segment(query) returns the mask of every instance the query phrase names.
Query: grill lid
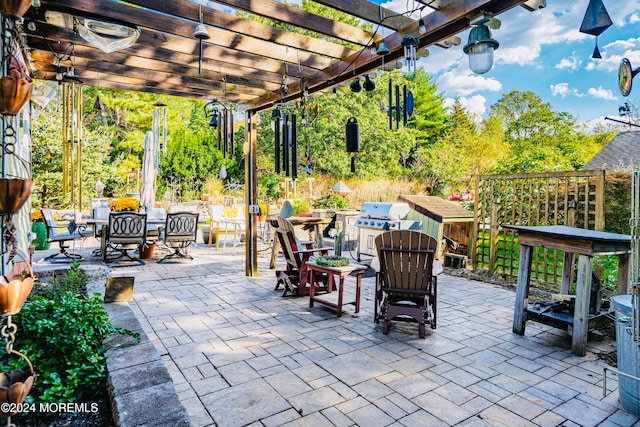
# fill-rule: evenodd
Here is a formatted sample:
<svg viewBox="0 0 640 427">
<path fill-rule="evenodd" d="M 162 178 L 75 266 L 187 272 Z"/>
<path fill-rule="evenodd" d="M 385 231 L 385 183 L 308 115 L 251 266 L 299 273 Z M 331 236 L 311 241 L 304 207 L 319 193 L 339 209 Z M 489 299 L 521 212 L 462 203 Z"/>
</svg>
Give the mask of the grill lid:
<svg viewBox="0 0 640 427">
<path fill-rule="evenodd" d="M 393 220 L 398 219 L 405 219 L 409 212 L 410 208 L 407 203 L 398 203 L 376 202 L 364 202 L 358 215 L 363 218 L 380 219 L 389 219 Z"/>
</svg>

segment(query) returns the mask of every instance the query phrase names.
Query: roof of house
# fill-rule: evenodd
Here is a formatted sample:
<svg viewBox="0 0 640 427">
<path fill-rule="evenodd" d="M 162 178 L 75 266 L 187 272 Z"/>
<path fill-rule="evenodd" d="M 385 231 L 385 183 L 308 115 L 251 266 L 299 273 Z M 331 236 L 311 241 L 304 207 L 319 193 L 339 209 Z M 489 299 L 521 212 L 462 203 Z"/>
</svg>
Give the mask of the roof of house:
<svg viewBox="0 0 640 427">
<path fill-rule="evenodd" d="M 583 170 L 598 170 L 603 169 L 607 171 L 632 171 L 640 168 L 640 131 L 625 131 L 619 133 L 613 138 L 591 159 L 584 165 Z"/>
</svg>

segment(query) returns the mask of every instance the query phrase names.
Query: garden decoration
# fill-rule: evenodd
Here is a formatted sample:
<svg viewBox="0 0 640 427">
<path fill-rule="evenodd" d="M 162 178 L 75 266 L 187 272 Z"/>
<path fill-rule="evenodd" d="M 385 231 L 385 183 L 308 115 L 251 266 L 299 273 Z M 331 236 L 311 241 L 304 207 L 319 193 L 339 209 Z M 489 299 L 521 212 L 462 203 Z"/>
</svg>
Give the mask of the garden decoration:
<svg viewBox="0 0 640 427">
<path fill-rule="evenodd" d="M 37 250 L 46 250 L 50 248 L 50 242 L 47 241 L 47 233 L 46 226 L 44 222 L 44 219 L 40 210 L 37 210 L 31 213 L 31 231 L 36 234 L 36 238 L 32 241 L 33 247 Z"/>
<path fill-rule="evenodd" d="M 402 90 L 402 102 L 401 104 L 400 85 L 395 85 L 395 90 L 392 81 L 390 78 L 388 85 L 388 105 L 385 105 L 384 101 L 381 101 L 380 106 L 383 111 L 388 112 L 389 125 L 389 129 L 393 131 L 393 123 L 395 119 L 396 129 L 399 129 L 400 121 L 402 116 L 403 125 L 406 126 L 408 122 L 408 118 L 412 116 L 414 108 L 414 97 L 412 92 L 408 90 L 406 85 L 403 85 Z M 394 97 L 395 99 L 395 106 L 394 103 Z"/>
<path fill-rule="evenodd" d="M 110 210 L 116 212 L 124 212 L 122 211 L 134 212 L 138 211 L 140 203 L 139 200 L 129 197 L 122 197 L 122 198 L 111 200 L 109 204 Z"/>
<path fill-rule="evenodd" d="M 5 47 L 2 59 L 2 76 L 0 79 L 0 114 L 10 115 L 15 116 L 29 100 L 31 96 L 33 88 L 33 84 L 26 67 L 18 58 L 19 53 L 16 41 L 19 37 L 14 23 L 8 23 L 11 21 L 6 21 L 8 27 L 2 37 L 2 42 Z"/>
<path fill-rule="evenodd" d="M 360 132 L 359 125 L 355 117 L 351 117 L 347 122 L 346 127 L 346 149 L 347 153 L 356 153 L 360 151 Z M 351 160 L 351 173 L 355 173 L 355 157 L 356 156 L 352 155 Z"/>
<path fill-rule="evenodd" d="M 16 369 L 10 372 L 0 372 L 0 404 L 8 403 L 11 405 L 0 405 L 0 417 L 7 418 L 7 425 L 12 427 L 11 417 L 22 411 L 20 407 L 29 393 L 34 382 L 35 375 L 32 363 L 25 355 L 13 349 L 17 327 L 12 321 L 12 316 L 18 314 L 24 302 L 31 291 L 34 279 L 32 269 L 26 254 L 21 249 L 18 253 L 26 265 L 28 269 L 25 273 L 13 275 L 9 280 L 4 275 L 0 279 L 0 311 L 3 325 L 0 329 L 0 334 L 5 340 L 5 351 L 2 357 L 16 356 L 24 360 L 28 364 L 28 369 Z"/>
<path fill-rule="evenodd" d="M 590 0 L 579 31 L 588 34 L 596 36 L 596 43 L 592 58 L 597 59 L 601 59 L 602 57 L 599 50 L 597 42 L 597 37 L 613 24 L 602 0 Z"/>
<path fill-rule="evenodd" d="M 23 16 L 32 4 L 32 0 L 0 0 L 0 11 L 5 15 L 11 16 L 18 19 L 23 17 Z"/>
<path fill-rule="evenodd" d="M 316 258 L 316 264 L 320 266 L 331 267 L 343 267 L 349 265 L 349 259 L 346 257 L 334 255 L 330 256 L 320 256 Z"/>
<path fill-rule="evenodd" d="M 298 179 L 297 142 L 297 122 L 295 114 L 282 114 L 281 109 L 275 108 L 272 112 L 271 118 L 274 122 L 274 146 L 275 168 L 276 173 L 284 172 L 286 176 L 294 179 Z"/>
</svg>

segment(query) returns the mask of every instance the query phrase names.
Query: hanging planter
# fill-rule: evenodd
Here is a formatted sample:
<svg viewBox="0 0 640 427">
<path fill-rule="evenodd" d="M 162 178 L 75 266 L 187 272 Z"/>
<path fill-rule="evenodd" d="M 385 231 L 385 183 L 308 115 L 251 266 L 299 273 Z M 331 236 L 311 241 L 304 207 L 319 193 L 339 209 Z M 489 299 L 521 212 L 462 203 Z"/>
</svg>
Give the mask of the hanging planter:
<svg viewBox="0 0 640 427">
<path fill-rule="evenodd" d="M 32 193 L 33 185 L 33 178 L 27 178 L 22 179 L 16 178 L 0 178 L 0 215 L 12 215 L 18 212 Z"/>
<path fill-rule="evenodd" d="M 15 17 L 16 18 L 21 18 L 26 12 L 32 4 L 32 0 L 0 0 L 0 10 L 3 14 Z"/>
<path fill-rule="evenodd" d="M 33 88 L 32 80 L 28 73 L 25 66 L 18 61 L 15 56 L 12 55 L 4 60 L 8 62 L 7 75 L 0 78 L 0 114 L 17 115 L 22 108 L 29 100 L 31 96 Z"/>
<path fill-rule="evenodd" d="M 14 350 L 11 350 L 4 354 L 14 354 L 24 359 L 28 363 L 29 367 L 27 370 L 19 369 L 6 373 L 4 372 L 0 373 L 0 416 L 6 418 L 17 414 L 17 412 L 11 412 L 2 409 L 17 409 L 22 404 L 29 393 L 33 384 L 35 377 L 33 367 L 29 359 L 21 353 Z M 12 405 L 4 405 L 4 403 L 9 403 Z"/>
<path fill-rule="evenodd" d="M 30 264 L 21 251 L 19 251 L 20 256 L 24 261 L 28 269 L 24 274 L 17 274 L 10 277 L 0 276 L 0 315 L 7 316 L 18 314 L 32 289 L 34 281 L 34 275 Z"/>
</svg>

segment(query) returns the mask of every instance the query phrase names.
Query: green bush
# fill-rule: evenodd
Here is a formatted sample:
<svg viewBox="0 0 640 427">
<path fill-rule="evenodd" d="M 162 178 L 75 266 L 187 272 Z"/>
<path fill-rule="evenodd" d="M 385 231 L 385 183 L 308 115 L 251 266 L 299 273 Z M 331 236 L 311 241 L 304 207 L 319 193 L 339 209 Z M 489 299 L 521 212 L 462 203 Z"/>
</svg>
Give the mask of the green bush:
<svg viewBox="0 0 640 427">
<path fill-rule="evenodd" d="M 105 392 L 106 361 L 102 344 L 104 339 L 113 333 L 132 333 L 112 327 L 99 294 L 87 296 L 85 289 L 89 278 L 75 263 L 60 282 L 55 280 L 52 284 L 39 284 L 21 310 L 13 319 L 17 326 L 16 338 L 13 348 L 22 353 L 31 360 L 37 376 L 31 391 L 26 401 L 30 403 L 35 402 L 50 402 L 61 403 L 96 398 Z M 26 367 L 21 359 L 6 358 L 1 361 L 0 370 L 4 372 Z"/>
<path fill-rule="evenodd" d="M 294 214 L 305 214 L 310 212 L 310 203 L 306 200 L 300 199 L 296 199 L 291 201 L 292 209 L 293 207 Z"/>
<path fill-rule="evenodd" d="M 347 201 L 342 197 L 336 194 L 327 194 L 313 201 L 313 207 L 316 209 L 346 209 L 348 206 Z"/>
</svg>

